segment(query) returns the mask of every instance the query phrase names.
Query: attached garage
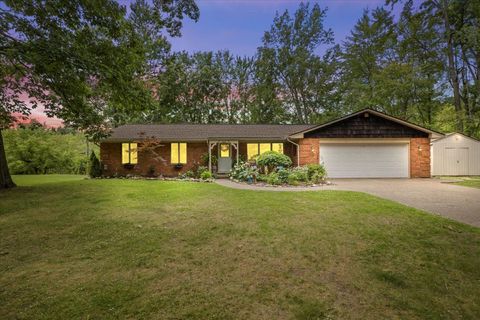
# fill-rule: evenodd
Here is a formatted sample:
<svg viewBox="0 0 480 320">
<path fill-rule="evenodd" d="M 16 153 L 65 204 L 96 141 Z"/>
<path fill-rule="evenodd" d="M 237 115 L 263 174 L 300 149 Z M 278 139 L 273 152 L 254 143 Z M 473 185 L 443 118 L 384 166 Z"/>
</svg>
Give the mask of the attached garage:
<svg viewBox="0 0 480 320">
<path fill-rule="evenodd" d="M 320 142 L 320 161 L 325 167 L 330 178 L 409 178 L 409 148 L 408 143 L 341 143 L 337 144 L 333 143 L 324 143 Z"/>
<path fill-rule="evenodd" d="M 432 175 L 439 176 L 457 176 L 480 175 L 480 141 L 474 139 L 459 133 L 447 134 L 444 138 L 434 140 L 431 145 L 432 161 Z"/>
<path fill-rule="evenodd" d="M 414 124 L 371 109 L 365 109 L 336 120 L 320 125 L 292 135 L 290 139 L 298 139 L 298 163 L 302 165 L 310 163 L 320 163 L 325 165 L 327 173 L 330 178 L 422 178 L 431 176 L 430 140 L 444 137 L 441 134 Z"/>
</svg>

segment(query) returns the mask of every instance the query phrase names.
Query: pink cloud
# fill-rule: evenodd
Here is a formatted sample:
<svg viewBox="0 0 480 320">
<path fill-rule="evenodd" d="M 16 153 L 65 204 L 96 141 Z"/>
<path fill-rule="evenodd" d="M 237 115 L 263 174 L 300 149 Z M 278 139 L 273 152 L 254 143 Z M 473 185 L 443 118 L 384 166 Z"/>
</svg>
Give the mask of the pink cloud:
<svg viewBox="0 0 480 320">
<path fill-rule="evenodd" d="M 30 97 L 25 93 L 20 96 L 20 99 L 25 102 L 27 106 L 29 106 L 31 111 L 29 116 L 23 117 L 21 114 L 15 113 L 13 115 L 16 119 L 17 124 L 24 123 L 29 123 L 33 119 L 43 124 L 48 127 L 52 128 L 56 128 L 61 127 L 64 125 L 62 120 L 56 117 L 48 117 L 44 111 L 44 107 L 40 102 L 37 106 L 37 108 L 31 108 L 32 104 L 30 101 Z"/>
</svg>

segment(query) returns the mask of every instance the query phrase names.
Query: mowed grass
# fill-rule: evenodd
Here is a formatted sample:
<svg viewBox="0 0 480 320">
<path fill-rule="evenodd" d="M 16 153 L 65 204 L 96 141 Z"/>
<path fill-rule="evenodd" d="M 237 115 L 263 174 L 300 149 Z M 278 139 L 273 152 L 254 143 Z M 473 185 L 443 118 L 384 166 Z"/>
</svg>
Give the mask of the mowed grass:
<svg viewBox="0 0 480 320">
<path fill-rule="evenodd" d="M 480 315 L 480 229 L 460 224 L 395 203 L 361 193 L 333 191 L 311 192 L 268 192 L 226 189 L 215 184 L 126 180 L 78 180 L 39 184 L 54 177 L 48 176 L 17 179 L 20 187 L 0 193 L 0 319 L 336 319 L 478 319 Z"/>
<path fill-rule="evenodd" d="M 476 188 L 480 188 L 480 177 L 465 177 L 464 176 L 463 181 L 456 183 L 456 184 L 464 186 Z"/>
<path fill-rule="evenodd" d="M 80 175 L 62 174 L 50 174 L 48 175 L 13 175 L 12 177 L 15 183 L 21 186 L 32 186 L 40 184 L 51 183 L 56 183 L 70 181 L 75 181 L 85 179 L 85 176 Z"/>
</svg>

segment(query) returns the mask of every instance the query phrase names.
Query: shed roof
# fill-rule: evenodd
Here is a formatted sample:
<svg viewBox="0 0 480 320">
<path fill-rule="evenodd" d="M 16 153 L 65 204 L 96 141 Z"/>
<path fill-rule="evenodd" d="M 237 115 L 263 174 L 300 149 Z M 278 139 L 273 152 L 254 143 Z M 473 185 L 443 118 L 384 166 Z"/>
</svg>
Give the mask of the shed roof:
<svg viewBox="0 0 480 320">
<path fill-rule="evenodd" d="M 432 140 L 432 144 L 445 139 L 451 138 L 456 135 L 459 135 L 474 141 L 478 143 L 480 143 L 480 140 L 477 139 L 466 135 L 458 132 L 451 132 L 453 133 L 448 133 L 444 135 L 444 136 L 434 140 Z"/>
</svg>

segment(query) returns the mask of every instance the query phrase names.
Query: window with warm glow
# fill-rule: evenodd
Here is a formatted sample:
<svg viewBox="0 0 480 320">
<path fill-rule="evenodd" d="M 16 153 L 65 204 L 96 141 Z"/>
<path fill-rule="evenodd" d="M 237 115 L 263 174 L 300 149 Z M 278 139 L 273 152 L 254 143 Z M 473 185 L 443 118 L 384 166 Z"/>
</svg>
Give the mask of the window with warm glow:
<svg viewBox="0 0 480 320">
<path fill-rule="evenodd" d="M 187 144 L 185 143 L 171 143 L 171 163 L 174 164 L 186 164 L 187 162 Z"/>
<path fill-rule="evenodd" d="M 247 146 L 247 156 L 248 160 L 252 160 L 259 154 L 258 149 L 258 144 L 256 143 L 248 143 Z"/>
<path fill-rule="evenodd" d="M 263 153 L 271 150 L 271 144 L 269 143 L 260 143 L 259 146 L 259 154 L 263 154 Z"/>
<path fill-rule="evenodd" d="M 122 164 L 137 164 L 138 162 L 138 158 L 137 143 L 122 143 Z"/>
<path fill-rule="evenodd" d="M 281 153 L 283 153 L 283 143 L 272 143 L 272 149 L 270 150 L 275 151 Z"/>
<path fill-rule="evenodd" d="M 275 151 L 281 153 L 283 153 L 283 143 L 248 143 L 247 146 L 247 156 L 248 160 L 253 160 L 256 156 L 261 154 L 267 151 Z"/>
<path fill-rule="evenodd" d="M 231 157 L 230 156 L 230 145 L 228 144 L 220 144 L 220 157 L 225 158 Z"/>
</svg>

